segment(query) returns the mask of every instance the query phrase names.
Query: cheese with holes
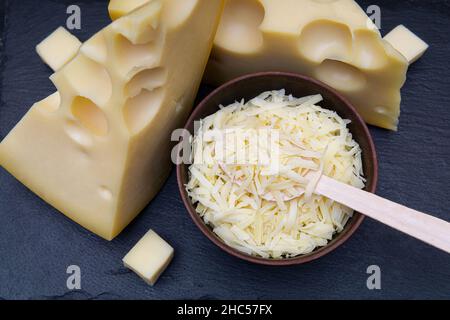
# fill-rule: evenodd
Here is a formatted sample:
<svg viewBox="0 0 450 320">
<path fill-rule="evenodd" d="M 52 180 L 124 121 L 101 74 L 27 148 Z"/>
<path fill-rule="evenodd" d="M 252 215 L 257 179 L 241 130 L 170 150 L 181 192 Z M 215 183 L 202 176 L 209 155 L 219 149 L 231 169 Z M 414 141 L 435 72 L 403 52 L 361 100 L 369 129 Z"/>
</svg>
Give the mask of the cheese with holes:
<svg viewBox="0 0 450 320">
<path fill-rule="evenodd" d="M 172 166 L 170 137 L 173 130 L 183 125 L 192 107 L 210 52 L 223 5 L 222 0 L 154 0 L 130 14 L 119 19 L 96 34 L 81 47 L 78 55 L 51 77 L 59 92 L 34 105 L 24 117 L 0 144 L 0 164 L 20 181 L 50 204 L 81 225 L 108 240 L 113 239 L 144 208 L 160 189 Z"/>
<path fill-rule="evenodd" d="M 123 259 L 123 262 L 125 266 L 133 271 L 149 284 L 153 286 L 170 263 L 174 255 L 174 251 L 172 247 L 156 233 L 151 229 L 132 249 Z"/>
<path fill-rule="evenodd" d="M 54 71 L 58 70 L 73 58 L 76 56 L 81 45 L 81 43 L 78 38 L 73 35 L 64 28 L 60 27 L 51 34 L 39 44 L 37 45 L 36 50 L 38 54 L 45 63 Z"/>
<path fill-rule="evenodd" d="M 411 31 L 403 25 L 399 25 L 383 38 L 388 42 L 406 58 L 410 64 L 418 60 L 425 52 L 429 47 L 427 43 L 426 43 Z"/>
<path fill-rule="evenodd" d="M 317 79 L 336 89 L 353 103 L 366 122 L 386 129 L 397 130 L 401 99 L 400 90 L 405 81 L 408 64 L 405 58 L 387 42 L 382 39 L 378 30 L 358 4 L 352 0 L 334 0 L 330 1 L 310 0 L 226 0 L 225 8 L 215 41 L 215 46 L 207 69 L 206 80 L 213 84 L 220 84 L 233 78 L 250 72 L 276 70 L 300 73 Z"/>
<path fill-rule="evenodd" d="M 377 28 L 358 4 L 352 0 L 225 0 L 225 7 L 215 41 L 213 51 L 207 68 L 205 80 L 212 85 L 219 85 L 234 78 L 248 73 L 264 71 L 283 71 L 300 73 L 318 79 L 334 88 L 346 97 L 355 106 L 367 123 L 388 129 L 397 131 L 401 98 L 400 90 L 405 82 L 409 62 L 395 48 L 396 44 L 383 40 Z M 407 46 L 415 44 L 408 42 Z"/>
</svg>

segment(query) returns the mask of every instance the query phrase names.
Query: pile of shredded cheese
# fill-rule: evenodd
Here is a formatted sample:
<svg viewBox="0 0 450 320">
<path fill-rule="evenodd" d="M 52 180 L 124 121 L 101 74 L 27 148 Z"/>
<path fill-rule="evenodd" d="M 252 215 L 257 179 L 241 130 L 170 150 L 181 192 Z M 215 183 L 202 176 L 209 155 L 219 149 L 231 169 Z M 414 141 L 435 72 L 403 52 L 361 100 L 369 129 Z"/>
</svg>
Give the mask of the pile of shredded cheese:
<svg viewBox="0 0 450 320">
<path fill-rule="evenodd" d="M 218 112 L 202 120 L 193 140 L 193 163 L 190 167 L 190 179 L 186 187 L 188 193 L 201 217 L 227 245 L 246 253 L 267 258 L 281 259 L 309 253 L 318 247 L 326 245 L 333 235 L 342 231 L 352 214 L 352 210 L 327 198 L 314 194 L 314 189 L 322 174 L 362 189 L 365 184 L 363 173 L 360 147 L 353 139 L 347 127 L 350 121 L 342 119 L 335 112 L 318 106 L 322 99 L 320 95 L 297 98 L 286 95 L 284 90 L 266 92 L 247 102 L 241 101 L 225 107 L 221 106 Z M 271 160 L 265 162 L 257 161 L 255 152 L 268 156 Z M 262 132 L 272 132 L 264 137 L 272 143 L 255 139 Z M 238 153 L 248 154 L 245 162 L 238 162 Z M 240 130 L 249 133 L 245 135 L 234 134 Z M 236 142 L 236 137 L 240 137 L 243 141 Z"/>
</svg>

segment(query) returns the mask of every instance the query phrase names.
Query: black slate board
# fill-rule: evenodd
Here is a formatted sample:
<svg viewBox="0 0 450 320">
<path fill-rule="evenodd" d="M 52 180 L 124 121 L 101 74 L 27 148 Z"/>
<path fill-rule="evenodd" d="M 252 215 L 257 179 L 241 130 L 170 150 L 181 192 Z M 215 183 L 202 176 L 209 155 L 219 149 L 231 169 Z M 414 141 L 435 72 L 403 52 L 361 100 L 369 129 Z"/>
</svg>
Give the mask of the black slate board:
<svg viewBox="0 0 450 320">
<path fill-rule="evenodd" d="M 142 299 L 191 299 L 208 298 L 250 299 L 397 298 L 450 298 L 450 256 L 369 219 L 345 245 L 324 258 L 306 265 L 278 269 L 254 265 L 230 257 L 210 243 L 191 222 L 178 194 L 175 175 L 171 176 L 161 193 L 119 237 L 109 244 L 69 220 L 34 195 L 5 171 L 0 168 L 0 299 L 74 298 L 107 299 L 111 298 Z M 377 0 L 382 10 L 382 34 L 386 33 L 402 22 L 423 37 L 431 46 L 425 57 L 411 67 L 403 93 L 401 125 L 397 134 L 371 127 L 379 155 L 380 177 L 378 194 L 450 221 L 450 87 L 449 83 L 450 65 L 450 1 L 440 0 Z M 17 0 L 0 0 L 1 33 L 0 50 L 0 139 L 4 138 L 32 104 L 50 94 L 54 89 L 48 78 L 50 71 L 40 60 L 34 50 L 36 44 L 67 19 L 66 9 L 69 4 L 78 4 L 82 11 L 82 30 L 73 32 L 83 41 L 108 22 L 107 1 Z M 174 246 L 177 256 L 154 288 L 150 287 L 122 266 L 121 258 L 149 228 L 153 228 Z M 66 268 L 73 264 L 80 266 L 82 273 L 82 290 L 69 292 L 66 286 Z M 366 270 L 369 265 L 379 265 L 382 272 L 382 290 L 369 291 L 366 286 Z M 367 0 L 358 2 L 365 8 L 373 3 Z M 203 88 L 201 96 L 208 92 L 209 88 Z"/>
</svg>

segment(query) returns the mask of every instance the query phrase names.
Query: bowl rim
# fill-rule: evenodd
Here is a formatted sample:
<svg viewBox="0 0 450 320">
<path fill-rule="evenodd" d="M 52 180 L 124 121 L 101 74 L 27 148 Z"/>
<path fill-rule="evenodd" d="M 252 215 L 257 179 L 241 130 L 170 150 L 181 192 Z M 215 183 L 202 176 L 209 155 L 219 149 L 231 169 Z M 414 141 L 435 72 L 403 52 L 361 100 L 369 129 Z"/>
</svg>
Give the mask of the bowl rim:
<svg viewBox="0 0 450 320">
<path fill-rule="evenodd" d="M 183 182 L 182 167 L 186 164 L 178 164 L 176 168 L 178 188 L 185 207 L 194 223 L 208 239 L 224 251 L 233 256 L 252 263 L 269 266 L 289 266 L 302 264 L 316 260 L 335 250 L 349 239 L 359 227 L 366 217 L 360 213 L 355 211 L 352 220 L 354 219 L 353 223 L 339 238 L 332 242 L 308 254 L 284 259 L 273 259 L 254 256 L 244 253 L 231 247 L 217 237 L 213 232 L 204 222 L 202 218 L 197 213 L 187 193 Z M 287 77 L 303 81 L 311 82 L 332 94 L 342 101 L 362 127 L 362 133 L 360 137 L 367 141 L 370 155 L 370 160 L 373 166 L 372 184 L 367 188 L 368 192 L 375 193 L 378 181 L 378 161 L 374 141 L 365 122 L 350 101 L 333 88 L 326 84 L 313 78 L 300 74 L 288 72 L 271 71 L 260 72 L 247 74 L 228 81 L 215 89 L 204 98 L 195 108 L 186 123 L 184 129 L 188 130 L 192 122 L 196 120 L 206 104 L 217 94 L 235 84 L 252 78 L 273 76 L 276 77 Z"/>
</svg>

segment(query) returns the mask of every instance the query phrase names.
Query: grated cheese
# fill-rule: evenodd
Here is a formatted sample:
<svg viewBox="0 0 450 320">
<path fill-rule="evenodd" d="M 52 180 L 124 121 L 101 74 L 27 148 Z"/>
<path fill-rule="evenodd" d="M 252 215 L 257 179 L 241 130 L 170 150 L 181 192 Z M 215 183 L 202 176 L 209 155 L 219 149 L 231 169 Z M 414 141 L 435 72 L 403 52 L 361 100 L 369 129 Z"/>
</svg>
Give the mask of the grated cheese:
<svg viewBox="0 0 450 320">
<path fill-rule="evenodd" d="M 313 194 L 322 174 L 362 189 L 365 184 L 363 173 L 360 147 L 353 139 L 347 127 L 350 122 L 339 117 L 336 112 L 317 106 L 323 100 L 320 95 L 297 98 L 285 94 L 284 90 L 265 92 L 247 102 L 242 100 L 225 107 L 221 106 L 218 112 L 202 120 L 193 140 L 193 164 L 189 167 L 190 179 L 186 187 L 188 193 L 201 217 L 226 244 L 245 253 L 262 257 L 278 259 L 310 253 L 318 247 L 325 246 L 335 234 L 341 232 L 353 213 L 351 209 L 324 197 Z"/>
</svg>

